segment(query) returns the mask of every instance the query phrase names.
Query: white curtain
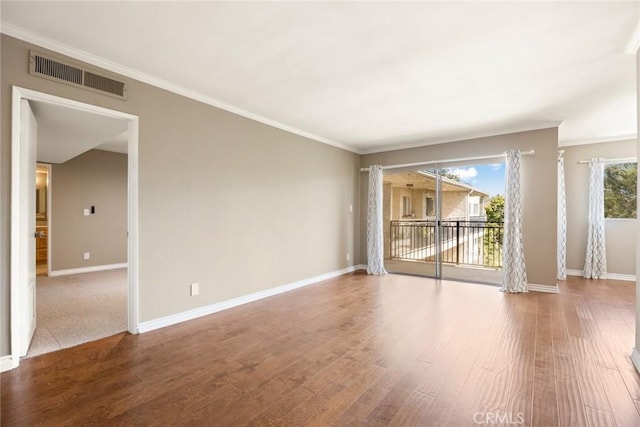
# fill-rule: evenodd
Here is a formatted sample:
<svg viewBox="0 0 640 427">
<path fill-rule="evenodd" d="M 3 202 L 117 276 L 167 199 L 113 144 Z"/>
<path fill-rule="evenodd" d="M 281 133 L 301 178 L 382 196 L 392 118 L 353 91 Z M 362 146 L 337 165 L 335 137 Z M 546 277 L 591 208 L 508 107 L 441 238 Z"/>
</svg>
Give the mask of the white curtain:
<svg viewBox="0 0 640 427">
<path fill-rule="evenodd" d="M 367 270 L 368 274 L 382 275 L 387 273 L 384 268 L 383 211 L 383 184 L 382 177 L 383 175 L 382 166 L 378 165 L 371 165 L 369 169 L 368 204 L 367 217 L 367 255 L 368 263 Z"/>
<path fill-rule="evenodd" d="M 506 154 L 506 183 L 504 215 L 503 267 L 502 274 L 502 291 L 510 293 L 519 293 L 528 292 L 527 279 L 523 246 L 522 219 L 520 167 L 521 154 L 519 150 L 509 150 Z"/>
<path fill-rule="evenodd" d="M 565 175 L 564 168 L 564 159 L 560 156 L 558 160 L 558 190 L 558 207 L 557 224 L 558 228 L 557 233 L 557 280 L 566 280 L 566 236 L 567 232 L 566 211 Z"/>
<path fill-rule="evenodd" d="M 604 160 L 600 158 L 594 158 L 589 161 L 589 172 L 590 176 L 589 187 L 589 197 L 588 230 L 586 254 L 584 266 L 583 277 L 587 278 L 598 279 L 603 278 L 606 272 L 605 234 L 604 223 Z"/>
</svg>

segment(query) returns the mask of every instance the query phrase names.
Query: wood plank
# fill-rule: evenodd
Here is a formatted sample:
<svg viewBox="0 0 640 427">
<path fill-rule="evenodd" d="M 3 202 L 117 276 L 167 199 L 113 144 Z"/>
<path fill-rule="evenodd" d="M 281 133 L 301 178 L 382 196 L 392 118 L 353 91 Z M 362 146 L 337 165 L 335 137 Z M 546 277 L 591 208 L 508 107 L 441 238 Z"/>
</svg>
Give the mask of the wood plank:
<svg viewBox="0 0 640 427">
<path fill-rule="evenodd" d="M 561 426 L 583 426 L 587 424 L 586 419 L 585 407 L 581 396 L 579 383 L 577 378 L 568 376 L 557 376 L 556 381 L 558 409 L 558 424 Z"/>
<path fill-rule="evenodd" d="M 640 376 L 629 361 L 629 344 L 634 341 L 635 285 L 630 283 L 571 278 L 560 285 L 560 294 L 504 294 L 491 287 L 397 275 L 374 277 L 356 273 L 138 336 L 124 334 L 22 361 L 19 368 L 0 375 L 0 424 L 13 426 L 102 424 L 107 425 L 167 425 L 171 424 L 262 425 L 477 425 L 473 414 L 480 413 L 501 417 L 500 425 L 524 417 L 525 425 L 558 426 L 640 426 Z"/>
</svg>

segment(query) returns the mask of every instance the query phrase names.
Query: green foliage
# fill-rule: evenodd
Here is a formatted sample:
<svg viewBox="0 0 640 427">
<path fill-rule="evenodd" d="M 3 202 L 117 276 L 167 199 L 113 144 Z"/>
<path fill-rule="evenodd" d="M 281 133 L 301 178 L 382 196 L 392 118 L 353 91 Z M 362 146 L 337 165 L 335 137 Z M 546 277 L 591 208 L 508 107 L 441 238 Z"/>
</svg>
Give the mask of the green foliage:
<svg viewBox="0 0 640 427">
<path fill-rule="evenodd" d="M 487 222 L 492 223 L 502 223 L 504 220 L 504 205 L 505 201 L 503 196 L 498 194 L 489 200 L 489 205 L 485 207 Z"/>
<path fill-rule="evenodd" d="M 483 241 L 484 249 L 484 264 L 487 266 L 501 266 L 502 262 L 502 252 L 503 230 L 502 225 L 504 221 L 504 205 L 505 201 L 503 196 L 498 194 L 490 199 L 488 204 L 485 208 L 487 222 Z"/>
<path fill-rule="evenodd" d="M 604 205 L 606 218 L 636 218 L 637 202 L 637 163 L 622 163 L 618 164 L 606 165 L 604 172 Z"/>
</svg>

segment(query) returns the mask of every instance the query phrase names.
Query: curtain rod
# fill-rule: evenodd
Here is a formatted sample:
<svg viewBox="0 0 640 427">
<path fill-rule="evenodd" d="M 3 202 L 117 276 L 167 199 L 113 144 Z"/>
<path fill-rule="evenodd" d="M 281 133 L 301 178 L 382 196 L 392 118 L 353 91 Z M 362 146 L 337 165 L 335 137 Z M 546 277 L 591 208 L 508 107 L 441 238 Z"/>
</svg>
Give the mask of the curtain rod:
<svg viewBox="0 0 640 427">
<path fill-rule="evenodd" d="M 491 155 L 472 157 L 449 159 L 433 161 L 413 163 L 400 164 L 385 166 L 382 167 L 383 170 L 392 169 L 404 168 L 411 167 L 424 166 L 442 163 L 448 163 L 468 161 L 481 160 L 494 159 L 504 157 L 507 153 L 500 153 L 502 154 Z M 535 153 L 535 150 L 531 150 L 527 151 L 522 151 L 520 155 L 531 155 Z M 365 168 L 361 168 L 360 172 L 369 171 L 369 167 Z"/>
<path fill-rule="evenodd" d="M 604 159 L 605 164 L 606 163 L 630 163 L 637 162 L 637 158 L 635 157 L 629 157 L 625 158 L 620 158 Z M 590 160 L 581 160 L 577 162 L 580 164 L 585 164 L 590 162 Z"/>
</svg>

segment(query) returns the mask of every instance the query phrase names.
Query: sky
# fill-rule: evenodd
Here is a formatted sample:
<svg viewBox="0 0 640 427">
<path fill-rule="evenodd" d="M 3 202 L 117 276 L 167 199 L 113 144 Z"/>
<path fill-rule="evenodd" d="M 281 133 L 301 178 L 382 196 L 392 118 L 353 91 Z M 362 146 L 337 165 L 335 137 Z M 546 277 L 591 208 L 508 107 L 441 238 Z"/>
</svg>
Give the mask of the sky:
<svg viewBox="0 0 640 427">
<path fill-rule="evenodd" d="M 499 164 L 477 165 L 460 168 L 452 168 L 450 172 L 461 177 L 462 181 L 469 184 L 479 190 L 487 193 L 491 196 L 499 194 L 504 195 L 505 191 L 504 179 L 505 175 L 505 163 L 497 163 Z"/>
</svg>

